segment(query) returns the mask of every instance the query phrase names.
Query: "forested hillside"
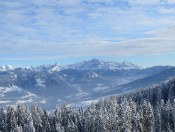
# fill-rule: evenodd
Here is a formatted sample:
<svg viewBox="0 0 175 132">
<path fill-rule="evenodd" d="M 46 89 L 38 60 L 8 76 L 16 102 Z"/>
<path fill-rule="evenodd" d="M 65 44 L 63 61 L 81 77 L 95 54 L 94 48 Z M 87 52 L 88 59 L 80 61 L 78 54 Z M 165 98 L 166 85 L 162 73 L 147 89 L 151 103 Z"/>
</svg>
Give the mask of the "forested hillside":
<svg viewBox="0 0 175 132">
<path fill-rule="evenodd" d="M 25 107 L 27 106 L 19 105 L 15 108 L 10 106 L 5 110 L 1 107 L 0 114 L 0 131 L 3 132 L 171 132 L 175 131 L 175 79 L 174 79 L 165 84 L 144 90 L 142 90 L 121 96 L 111 97 L 110 98 L 101 100 L 97 104 L 92 103 L 87 109 L 79 108 L 79 109 L 71 107 L 64 105 L 58 108 L 51 112 L 49 112 L 46 110 L 42 110 L 34 105 L 30 108 Z"/>
</svg>

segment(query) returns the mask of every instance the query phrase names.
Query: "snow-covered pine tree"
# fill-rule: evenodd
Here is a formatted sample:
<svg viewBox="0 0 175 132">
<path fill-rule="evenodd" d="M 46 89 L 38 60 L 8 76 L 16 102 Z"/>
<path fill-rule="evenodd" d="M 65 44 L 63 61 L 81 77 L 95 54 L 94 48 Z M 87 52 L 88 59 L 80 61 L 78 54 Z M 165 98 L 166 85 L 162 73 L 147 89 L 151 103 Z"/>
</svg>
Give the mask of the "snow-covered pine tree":
<svg viewBox="0 0 175 132">
<path fill-rule="evenodd" d="M 159 106 L 155 106 L 154 111 L 154 119 L 155 117 L 154 122 L 154 131 L 157 132 L 161 132 L 161 107 Z"/>
<path fill-rule="evenodd" d="M 130 101 L 128 101 L 131 113 L 131 132 L 136 132 L 137 131 L 136 127 L 137 121 L 136 123 L 137 117 L 137 108 L 136 104 L 132 99 L 131 97 L 129 100 Z"/>
<path fill-rule="evenodd" d="M 23 104 L 19 104 L 18 103 L 16 112 L 17 118 L 17 125 L 22 127 L 23 129 L 24 125 L 24 121 L 25 117 L 26 108 Z"/>
<path fill-rule="evenodd" d="M 50 123 L 49 114 L 47 110 L 44 110 L 42 113 L 41 117 L 42 123 L 42 124 L 44 131 L 46 131 L 47 132 L 52 131 Z"/>
<path fill-rule="evenodd" d="M 17 127 L 17 121 L 16 117 L 15 110 L 13 107 L 9 106 L 7 109 L 7 115 L 6 119 L 7 129 L 8 132 L 15 132 L 15 131 Z"/>
<path fill-rule="evenodd" d="M 143 118 L 142 119 L 143 131 L 146 132 L 153 132 L 154 128 L 154 117 L 153 110 L 151 105 L 148 101 L 144 100 L 140 108 L 141 109 Z"/>
<path fill-rule="evenodd" d="M 85 112 L 85 122 L 86 130 L 85 128 L 86 132 L 94 132 L 96 129 L 96 125 L 97 111 L 94 103 L 92 103 Z"/>
<path fill-rule="evenodd" d="M 34 125 L 35 129 L 36 132 L 43 132 L 43 129 L 41 115 L 41 110 L 37 107 L 34 105 L 31 107 L 31 112 Z"/>
<path fill-rule="evenodd" d="M 24 124 L 23 131 L 26 132 L 35 132 L 35 129 L 32 116 L 30 112 L 28 111 L 25 112 Z"/>
<path fill-rule="evenodd" d="M 3 108 L 1 108 L 0 111 L 0 131 L 2 132 L 6 132 L 7 131 L 7 127 L 6 124 L 7 126 L 6 121 L 6 115 Z"/>
</svg>

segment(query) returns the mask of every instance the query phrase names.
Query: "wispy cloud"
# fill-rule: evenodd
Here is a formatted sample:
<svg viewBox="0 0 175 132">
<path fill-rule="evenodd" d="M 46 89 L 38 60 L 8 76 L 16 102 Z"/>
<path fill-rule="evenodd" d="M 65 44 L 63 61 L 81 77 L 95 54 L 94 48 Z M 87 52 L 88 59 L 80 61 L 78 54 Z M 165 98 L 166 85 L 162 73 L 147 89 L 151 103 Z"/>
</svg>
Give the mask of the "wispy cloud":
<svg viewBox="0 0 175 132">
<path fill-rule="evenodd" d="M 167 0 L 168 3 L 173 4 L 171 3 L 175 4 L 175 0 Z"/>
<path fill-rule="evenodd" d="M 146 1 L 142 0 L 129 0 L 129 3 L 136 5 L 134 4 L 141 5 L 151 5 L 160 4 L 162 2 L 159 0 L 144 0 Z"/>
<path fill-rule="evenodd" d="M 9 1 L 1 0 L 0 3 L 0 47 L 0 59 L 10 59 L 8 60 L 17 59 L 50 59 L 66 57 L 93 56 L 117 56 L 149 54 L 166 54 L 175 52 L 174 40 L 175 30 L 174 26 L 175 24 L 175 0 L 149 0 L 145 1 L 139 0 L 67 0 L 33 0 L 20 2 L 20 0 Z M 42 57 L 43 53 L 46 56 Z M 34 56 L 30 57 L 32 53 Z M 17 57 L 12 55 L 19 55 Z"/>
</svg>

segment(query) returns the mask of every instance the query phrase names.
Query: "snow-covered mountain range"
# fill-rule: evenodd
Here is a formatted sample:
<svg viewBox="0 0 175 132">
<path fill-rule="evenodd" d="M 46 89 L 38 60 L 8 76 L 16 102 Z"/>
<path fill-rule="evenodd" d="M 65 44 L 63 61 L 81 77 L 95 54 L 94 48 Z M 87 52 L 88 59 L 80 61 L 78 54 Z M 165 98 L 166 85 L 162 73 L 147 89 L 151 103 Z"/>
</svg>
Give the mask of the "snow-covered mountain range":
<svg viewBox="0 0 175 132">
<path fill-rule="evenodd" d="M 142 69 L 142 68 L 132 63 L 128 62 L 124 62 L 120 63 L 108 61 L 103 61 L 96 59 L 92 59 L 92 60 L 80 62 L 74 64 L 63 66 L 58 65 L 57 63 L 52 65 L 48 64 L 38 66 L 34 67 L 32 66 L 24 68 L 25 69 L 38 71 L 43 72 L 58 72 L 62 70 L 68 69 L 81 70 L 125 70 L 138 69 Z M 0 66 L 0 71 L 6 71 L 15 70 L 17 68 L 21 68 L 19 67 L 14 67 L 10 65 L 5 65 L 7 66 Z"/>
<path fill-rule="evenodd" d="M 159 66 L 147 68 L 142 68 L 134 64 L 127 62 L 120 63 L 105 61 L 101 61 L 97 59 L 93 59 L 93 60 L 81 62 L 65 66 L 61 66 L 57 64 L 49 65 L 45 65 L 34 67 L 28 67 L 24 68 L 9 66 L 0 66 L 0 106 L 13 105 L 20 103 L 25 103 L 30 105 L 33 103 L 49 108 L 49 109 L 55 107 L 55 105 L 63 103 L 73 103 L 75 104 L 80 103 L 89 102 L 89 100 L 94 100 L 115 94 L 120 94 L 134 90 L 152 85 L 169 79 L 175 76 L 175 68 L 170 66 Z"/>
<path fill-rule="evenodd" d="M 140 69 L 142 68 L 138 66 L 129 62 L 118 63 L 114 62 L 106 61 L 108 62 L 97 60 L 99 59 L 92 59 L 94 60 L 86 61 L 85 61 L 78 63 L 70 65 L 64 67 L 63 69 L 69 69 L 84 70 L 127 70 L 136 69 Z"/>
</svg>

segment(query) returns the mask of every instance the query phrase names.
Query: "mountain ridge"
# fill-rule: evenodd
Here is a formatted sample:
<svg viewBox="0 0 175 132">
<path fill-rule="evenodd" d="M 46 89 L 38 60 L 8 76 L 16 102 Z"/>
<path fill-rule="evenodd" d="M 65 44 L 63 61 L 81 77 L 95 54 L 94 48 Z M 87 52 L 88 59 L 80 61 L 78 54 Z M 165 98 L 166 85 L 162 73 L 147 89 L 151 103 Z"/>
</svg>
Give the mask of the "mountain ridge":
<svg viewBox="0 0 175 132">
<path fill-rule="evenodd" d="M 90 100 L 95 100 L 98 98 L 106 96 L 113 94 L 120 94 L 123 92 L 127 92 L 139 89 L 142 82 L 145 82 L 144 86 L 145 85 L 156 83 L 175 75 L 175 72 L 172 72 L 171 68 L 175 68 L 170 66 L 158 66 L 147 68 L 141 68 L 133 64 L 126 62 L 120 63 L 104 61 L 93 59 L 94 60 L 85 61 L 68 66 L 64 68 L 60 66 L 56 63 L 52 65 L 43 65 L 36 67 L 31 67 L 23 68 L 17 67 L 13 69 L 7 68 L 7 70 L 0 71 L 0 100 L 4 100 L 0 104 L 2 106 L 11 104 L 15 104 L 19 102 L 29 103 L 34 102 L 41 105 L 44 103 L 44 107 L 53 108 L 54 104 L 67 103 L 71 103 L 82 102 Z M 150 80 L 154 80 L 154 76 L 155 80 L 150 83 L 147 81 L 147 77 Z M 161 79 L 157 79 L 156 80 L 160 75 Z"/>
<path fill-rule="evenodd" d="M 134 64 L 130 62 L 123 62 L 119 63 L 119 62 L 108 61 L 104 61 L 97 59 L 93 59 L 91 60 L 78 62 L 76 63 L 70 64 L 63 66 L 56 64 L 58 63 L 52 64 L 45 64 L 37 66 L 33 67 L 35 66 L 24 67 L 24 68 L 17 66 L 19 67 L 15 67 L 10 65 L 0 66 L 0 71 L 4 71 L 15 70 L 17 68 L 19 68 L 33 70 L 45 72 L 58 72 L 65 69 L 69 69 L 84 70 L 116 70 L 123 70 L 138 69 L 142 69 L 141 67 Z"/>
<path fill-rule="evenodd" d="M 109 61 L 105 61 L 97 59 L 96 60 L 95 58 L 90 60 L 77 62 L 72 64 L 68 64 L 64 66 L 59 65 L 58 63 L 52 64 L 44 64 L 36 66 L 32 66 L 24 67 L 8 65 L 0 66 L 0 71 L 8 71 L 18 69 L 16 68 L 25 69 L 38 71 L 45 72 L 58 72 L 62 70 L 70 69 L 79 70 L 127 70 L 140 69 L 138 70 L 147 69 L 149 72 L 149 68 L 153 68 L 153 67 L 158 69 L 162 67 L 167 67 L 169 66 L 156 66 L 148 67 L 144 68 L 133 63 L 128 61 L 121 62 Z M 173 67 L 174 66 L 170 66 L 168 67 Z"/>
<path fill-rule="evenodd" d="M 95 70 L 99 69 L 108 70 L 125 70 L 136 69 L 140 69 L 142 68 L 132 63 L 128 62 L 123 62 L 121 63 L 109 61 L 101 61 L 97 59 L 91 59 L 93 60 L 85 61 L 84 61 L 76 63 L 69 65 L 66 66 L 65 69 L 72 69 L 87 70 Z"/>
</svg>

